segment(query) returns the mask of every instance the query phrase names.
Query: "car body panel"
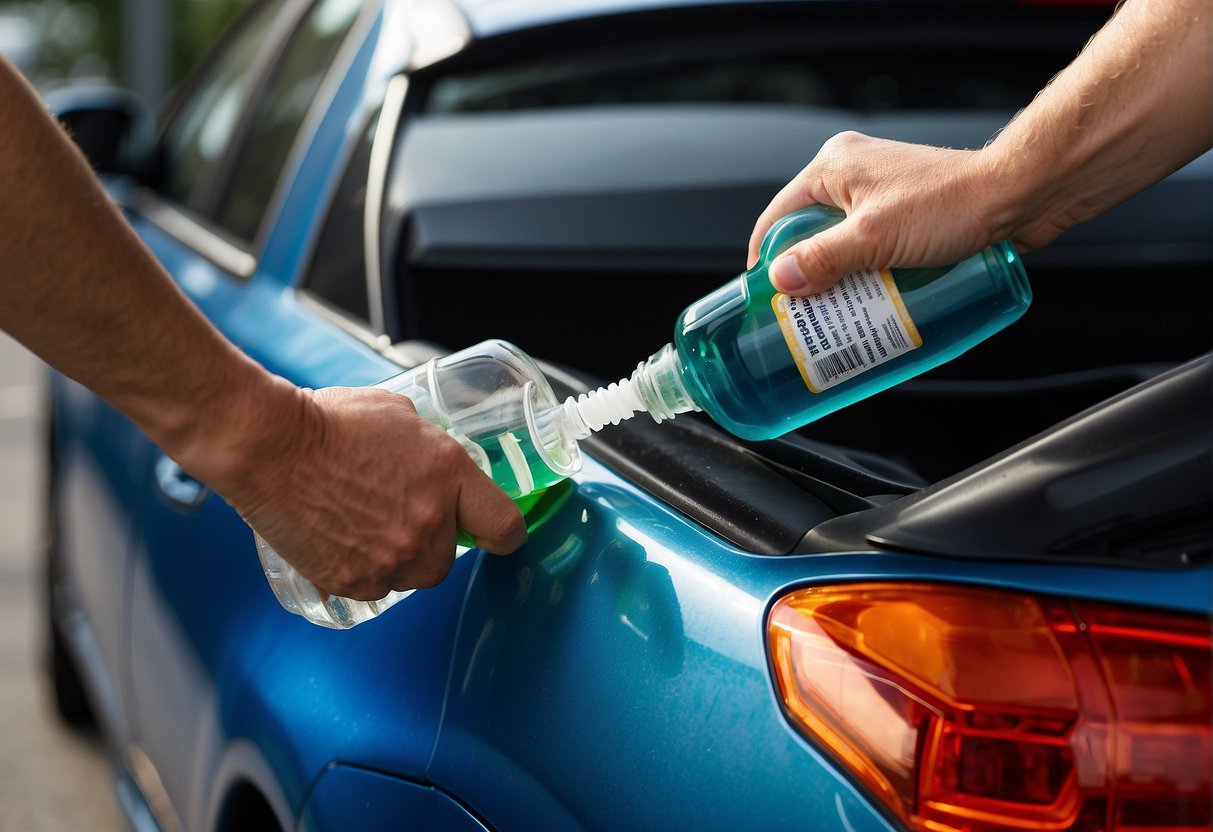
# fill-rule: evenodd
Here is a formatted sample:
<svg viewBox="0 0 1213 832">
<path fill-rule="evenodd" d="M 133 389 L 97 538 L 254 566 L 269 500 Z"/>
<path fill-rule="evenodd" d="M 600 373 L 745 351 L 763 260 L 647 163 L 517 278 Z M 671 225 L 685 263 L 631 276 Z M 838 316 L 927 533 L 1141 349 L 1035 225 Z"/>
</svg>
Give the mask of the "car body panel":
<svg viewBox="0 0 1213 832">
<path fill-rule="evenodd" d="M 440 829 L 449 832 L 485 832 L 485 827 L 463 807 L 433 787 L 410 782 L 375 772 L 342 765 L 329 767 L 310 792 L 309 801 L 298 826 L 301 832 L 326 829 L 356 829 L 362 832 L 393 832 L 406 824 L 414 828 Z"/>
<path fill-rule="evenodd" d="M 128 680 L 116 670 L 126 667 L 126 604 L 134 530 L 143 516 L 151 460 L 150 444 L 128 419 L 71 379 L 53 376 L 50 386 L 56 467 L 51 489 L 56 505 L 53 531 L 58 559 L 54 568 L 71 577 L 68 597 L 52 596 L 56 611 L 94 649 L 93 660 L 82 664 L 81 670 L 91 681 L 90 699 L 112 742 L 123 744 L 130 740 Z"/>
<path fill-rule="evenodd" d="M 790 729 L 781 712 L 767 667 L 765 615 L 771 601 L 794 587 L 823 582 L 877 580 L 976 584 L 1009 590 L 1134 604 L 1168 598 L 1167 606 L 1205 615 L 1210 608 L 1213 572 L 1207 567 L 1186 572 L 978 562 L 898 554 L 844 553 L 815 556 L 760 557 L 725 544 L 592 462 L 576 477 L 577 489 L 515 557 L 483 560 L 467 596 L 443 727 L 429 775 L 434 784 L 456 788 L 498 829 L 527 829 L 528 819 L 543 828 L 646 828 L 655 805 L 694 828 L 723 830 L 803 823 L 814 828 L 887 828 L 849 781 Z M 526 799 L 511 799 L 515 787 Z"/>
<path fill-rule="evenodd" d="M 264 793 L 280 792 L 291 813 L 297 810 L 308 786 L 331 758 L 308 758 L 312 738 L 329 731 L 344 737 L 357 736 L 357 719 L 309 712 L 304 735 L 293 734 L 282 725 L 298 725 L 293 700 L 302 710 L 317 697 L 315 672 L 327 634 L 300 621 L 283 622 L 252 550 L 252 535 L 246 524 L 218 496 L 210 495 L 197 510 L 186 511 L 163 499 L 153 499 L 139 530 L 130 602 L 130 682 L 135 692 L 132 707 L 141 722 L 135 740 L 150 761 L 158 761 L 157 775 L 186 828 L 207 828 L 207 819 L 234 783 L 252 779 Z M 270 235 L 257 270 L 247 279 L 232 275 L 140 214 L 138 199 L 129 211 L 135 229 L 191 300 L 238 346 L 268 368 L 304 386 L 366 385 L 395 374 L 401 369 L 323 319 L 301 302 L 289 283 L 308 249 L 307 238 L 335 172 L 316 160 L 341 151 L 352 116 L 340 106 L 314 126 L 316 136 L 281 202 L 277 235 Z M 437 639 L 414 645 L 410 655 L 419 672 L 391 695 L 410 706 L 397 712 L 405 722 L 395 732 L 409 773 L 421 773 L 432 743 L 449 648 Z M 356 110 L 367 97 L 362 93 L 371 50 L 363 47 L 336 92 L 338 100 Z M 242 742 L 253 748 L 283 748 L 264 767 L 220 766 L 232 745 Z M 426 619 L 450 618 L 458 604 L 443 604 L 423 610 Z M 294 626 L 294 638 L 273 639 L 264 635 L 286 622 Z M 341 657 L 350 643 L 329 642 Z M 162 766 L 164 760 L 184 760 L 187 765 Z M 225 612 L 222 624 L 215 620 L 216 609 Z M 457 579 L 446 590 L 459 594 Z M 333 703 L 346 698 L 331 690 Z"/>
<path fill-rule="evenodd" d="M 191 828 L 205 828 L 204 813 L 212 802 L 241 779 L 269 772 L 291 810 L 297 811 L 311 782 L 334 760 L 355 760 L 403 775 L 423 776 L 439 721 L 452 641 L 462 594 L 461 564 L 439 588 L 417 597 L 400 615 L 399 628 L 366 628 L 350 633 L 327 632 L 293 616 L 285 621 L 248 546 L 249 530 L 219 521 L 234 513 L 215 498 L 215 509 L 188 518 L 150 511 L 133 599 L 132 665 L 141 729 L 138 742 L 157 766 L 166 789 Z M 266 772 L 225 770 L 226 781 L 212 779 L 226 750 L 237 740 L 271 752 Z M 231 535 L 226 541 L 211 529 L 226 529 Z"/>
<path fill-rule="evenodd" d="M 317 314 L 301 300 L 295 292 L 268 273 L 259 272 L 246 281 L 232 277 L 149 222 L 134 217 L 133 224 L 152 250 L 170 272 L 178 276 L 183 291 L 236 345 L 273 372 L 283 374 L 301 386 L 363 385 L 377 383 L 402 369 Z"/>
</svg>

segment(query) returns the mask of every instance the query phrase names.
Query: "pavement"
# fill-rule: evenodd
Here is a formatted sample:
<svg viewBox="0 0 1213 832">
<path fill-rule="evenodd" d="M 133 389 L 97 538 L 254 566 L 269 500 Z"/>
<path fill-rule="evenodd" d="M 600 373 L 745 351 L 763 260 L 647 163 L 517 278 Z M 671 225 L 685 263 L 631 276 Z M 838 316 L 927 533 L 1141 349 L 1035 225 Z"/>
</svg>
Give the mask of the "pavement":
<svg viewBox="0 0 1213 832">
<path fill-rule="evenodd" d="M 109 760 L 95 733 L 74 731 L 57 720 L 42 663 L 44 652 L 44 609 L 41 589 L 40 532 L 43 480 L 41 405 L 44 365 L 12 340 L 0 333 L 0 736 L 0 832 L 114 832 L 127 829 L 119 814 L 111 788 L 112 778 Z"/>
</svg>

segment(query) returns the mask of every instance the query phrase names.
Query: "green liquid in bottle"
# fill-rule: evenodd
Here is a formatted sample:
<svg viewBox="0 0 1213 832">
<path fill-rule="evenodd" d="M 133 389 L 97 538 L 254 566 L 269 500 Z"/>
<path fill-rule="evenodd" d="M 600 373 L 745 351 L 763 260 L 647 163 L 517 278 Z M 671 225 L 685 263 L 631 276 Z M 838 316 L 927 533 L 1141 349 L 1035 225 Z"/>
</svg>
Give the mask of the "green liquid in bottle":
<svg viewBox="0 0 1213 832">
<path fill-rule="evenodd" d="M 520 424 L 514 429 L 500 431 L 484 437 L 469 437 L 484 450 L 488 458 L 491 471 L 490 476 L 506 493 L 517 501 L 533 492 L 542 490 L 559 481 L 565 477 L 551 468 L 537 449 L 526 424 Z"/>
<path fill-rule="evenodd" d="M 555 497 L 565 494 L 565 489 L 553 488 L 566 479 L 566 475 L 553 470 L 545 457 L 536 446 L 526 423 L 519 423 L 508 429 L 501 429 L 480 437 L 470 437 L 486 454 L 489 462 L 490 476 L 518 506 L 526 523 L 528 532 L 533 532 L 550 514 Z M 469 548 L 475 547 L 472 537 L 460 529 L 457 544 Z"/>
</svg>

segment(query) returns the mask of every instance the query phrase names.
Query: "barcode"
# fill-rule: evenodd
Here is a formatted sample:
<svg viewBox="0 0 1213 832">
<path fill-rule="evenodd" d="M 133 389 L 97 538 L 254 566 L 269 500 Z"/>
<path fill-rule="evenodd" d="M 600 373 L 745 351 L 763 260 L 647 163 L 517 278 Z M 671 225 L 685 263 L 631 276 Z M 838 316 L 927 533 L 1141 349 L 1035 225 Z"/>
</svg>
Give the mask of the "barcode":
<svg viewBox="0 0 1213 832">
<path fill-rule="evenodd" d="M 827 383 L 844 374 L 862 367 L 864 363 L 862 359 L 862 354 L 858 345 L 851 345 L 842 349 L 842 351 L 825 356 L 814 361 L 814 365 L 822 377 L 823 381 Z"/>
</svg>

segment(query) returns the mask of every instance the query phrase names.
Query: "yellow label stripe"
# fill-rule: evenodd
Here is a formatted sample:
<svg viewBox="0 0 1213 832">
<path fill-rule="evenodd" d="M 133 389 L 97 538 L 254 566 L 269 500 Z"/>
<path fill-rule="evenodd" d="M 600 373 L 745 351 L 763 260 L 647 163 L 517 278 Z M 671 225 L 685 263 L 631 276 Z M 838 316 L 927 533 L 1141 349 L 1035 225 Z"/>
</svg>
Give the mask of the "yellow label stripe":
<svg viewBox="0 0 1213 832">
<path fill-rule="evenodd" d="M 896 310 L 916 349 L 922 345 L 922 338 L 907 310 L 898 288 L 889 269 L 881 269 L 880 274 L 885 285 L 887 293 Z"/>
<path fill-rule="evenodd" d="M 809 359 L 805 354 L 804 348 L 796 329 L 788 318 L 785 307 L 780 303 L 781 299 L 786 300 L 787 296 L 781 293 L 776 293 L 772 298 L 772 306 L 784 337 L 799 372 L 809 390 L 814 393 L 821 393 L 819 389 L 814 386 L 807 370 Z"/>
</svg>

